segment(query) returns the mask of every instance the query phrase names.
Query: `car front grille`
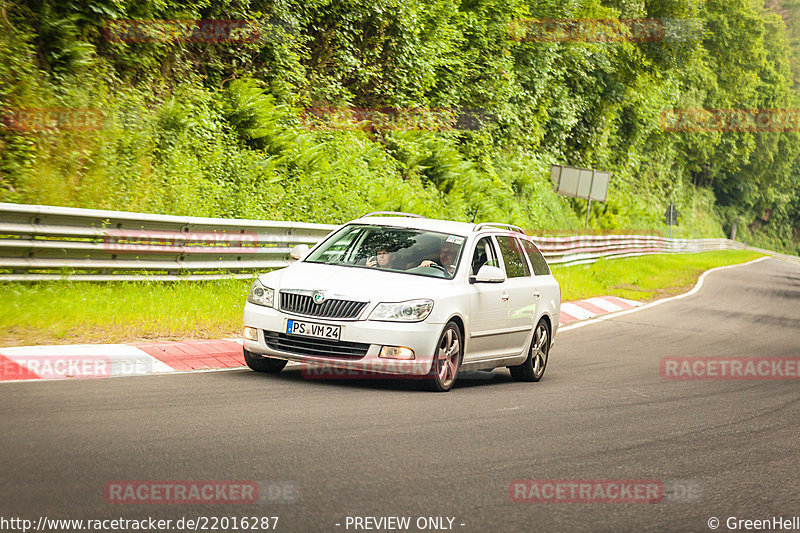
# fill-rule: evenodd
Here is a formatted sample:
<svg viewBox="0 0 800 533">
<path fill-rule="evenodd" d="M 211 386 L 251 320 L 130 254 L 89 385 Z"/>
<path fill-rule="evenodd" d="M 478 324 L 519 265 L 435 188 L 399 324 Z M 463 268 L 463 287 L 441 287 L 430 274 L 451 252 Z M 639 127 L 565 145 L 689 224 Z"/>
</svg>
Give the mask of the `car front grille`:
<svg viewBox="0 0 800 533">
<path fill-rule="evenodd" d="M 291 292 L 286 292 L 280 291 L 280 307 L 282 311 L 308 316 L 338 319 L 356 319 L 368 302 L 363 302 L 334 299 L 325 300 L 323 303 L 319 304 L 314 303 L 312 297 L 308 295 Z"/>
<path fill-rule="evenodd" d="M 306 337 L 264 330 L 265 344 L 271 349 L 299 355 L 348 359 L 359 359 L 365 356 L 371 344 Z"/>
</svg>

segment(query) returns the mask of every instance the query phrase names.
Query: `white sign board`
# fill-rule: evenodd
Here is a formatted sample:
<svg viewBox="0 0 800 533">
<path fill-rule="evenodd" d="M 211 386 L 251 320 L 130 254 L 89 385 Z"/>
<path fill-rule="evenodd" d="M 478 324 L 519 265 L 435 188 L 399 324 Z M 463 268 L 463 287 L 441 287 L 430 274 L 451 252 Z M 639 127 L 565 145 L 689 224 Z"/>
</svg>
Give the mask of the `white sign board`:
<svg viewBox="0 0 800 533">
<path fill-rule="evenodd" d="M 609 182 L 611 176 L 610 172 L 579 168 L 557 165 L 553 165 L 551 169 L 551 178 L 555 190 L 560 194 L 568 196 L 604 202 L 606 201 Z"/>
</svg>

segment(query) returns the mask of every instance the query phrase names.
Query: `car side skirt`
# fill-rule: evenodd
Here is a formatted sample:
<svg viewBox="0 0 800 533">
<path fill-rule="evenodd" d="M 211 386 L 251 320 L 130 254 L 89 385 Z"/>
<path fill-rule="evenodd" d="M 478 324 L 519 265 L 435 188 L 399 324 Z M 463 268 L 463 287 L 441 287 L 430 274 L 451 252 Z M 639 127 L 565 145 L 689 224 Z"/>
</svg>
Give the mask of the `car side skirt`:
<svg viewBox="0 0 800 533">
<path fill-rule="evenodd" d="M 522 364 L 527 359 L 527 351 L 523 355 L 519 355 L 495 358 L 464 362 L 461 365 L 461 370 L 484 370 L 507 366 L 516 366 Z"/>
</svg>

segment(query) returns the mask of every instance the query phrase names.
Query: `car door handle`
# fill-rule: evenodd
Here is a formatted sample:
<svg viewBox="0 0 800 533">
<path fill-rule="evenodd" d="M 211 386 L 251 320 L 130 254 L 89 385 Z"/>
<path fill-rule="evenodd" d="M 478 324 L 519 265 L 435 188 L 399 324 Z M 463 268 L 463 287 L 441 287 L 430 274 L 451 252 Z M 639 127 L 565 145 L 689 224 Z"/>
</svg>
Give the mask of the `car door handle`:
<svg viewBox="0 0 800 533">
<path fill-rule="evenodd" d="M 533 293 L 534 296 L 538 298 L 539 296 L 540 298 L 540 291 L 538 290 L 534 290 Z"/>
<path fill-rule="evenodd" d="M 501 296 L 501 300 L 505 302 L 508 301 L 509 297 L 509 295 L 507 294 L 502 294 Z"/>
</svg>

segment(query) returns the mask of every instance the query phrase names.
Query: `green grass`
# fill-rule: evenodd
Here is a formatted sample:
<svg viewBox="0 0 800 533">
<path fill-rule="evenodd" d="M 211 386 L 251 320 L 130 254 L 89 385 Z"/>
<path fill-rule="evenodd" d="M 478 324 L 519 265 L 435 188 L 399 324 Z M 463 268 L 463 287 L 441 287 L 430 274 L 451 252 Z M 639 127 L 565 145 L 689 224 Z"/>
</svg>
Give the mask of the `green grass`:
<svg viewBox="0 0 800 533">
<path fill-rule="evenodd" d="M 102 343 L 160 340 L 219 338 L 239 335 L 242 322 L 242 309 L 250 283 L 247 279 L 198 282 L 186 281 L 169 283 L 157 282 L 100 283 L 84 282 L 0 283 L 0 346 L 49 344 Z M 726 251 L 681 255 L 658 255 L 599 261 L 593 264 L 568 267 L 553 267 L 553 274 L 561 284 L 563 302 L 593 296 L 612 295 L 639 300 L 647 300 L 683 292 L 694 284 L 701 272 L 713 267 L 744 262 L 759 257 L 757 253 L 738 251 Z"/>
<path fill-rule="evenodd" d="M 562 301 L 570 301 L 597 296 L 609 295 L 643 301 L 679 294 L 688 290 L 694 285 L 701 273 L 711 268 L 745 262 L 763 256 L 752 251 L 736 251 L 721 251 L 692 254 L 662 254 L 616 259 L 600 260 L 592 264 L 562 267 L 552 266 L 552 273 L 561 285 Z"/>
<path fill-rule="evenodd" d="M 220 338 L 240 334 L 243 306 L 251 281 L 230 279 L 215 281 L 146 282 L 114 282 L 104 283 L 84 282 L 0 283 L 0 346 L 45 344 L 106 343 L 162 339 L 173 340 L 192 338 Z"/>
</svg>

